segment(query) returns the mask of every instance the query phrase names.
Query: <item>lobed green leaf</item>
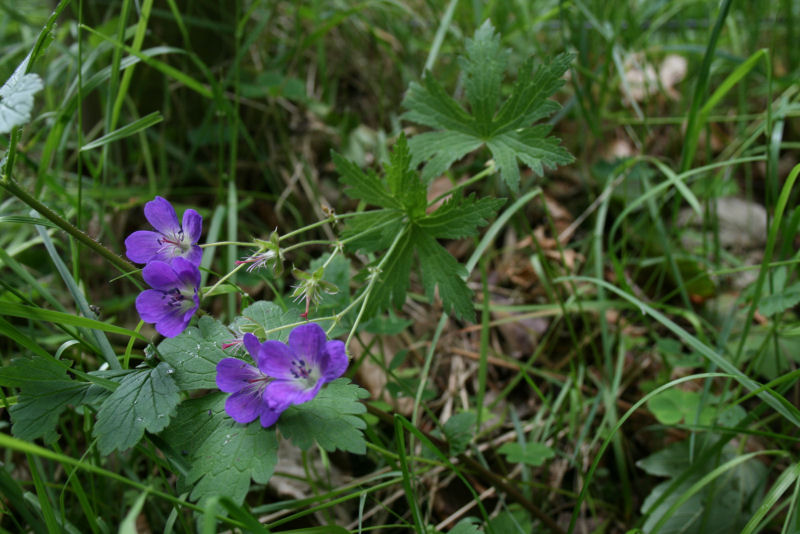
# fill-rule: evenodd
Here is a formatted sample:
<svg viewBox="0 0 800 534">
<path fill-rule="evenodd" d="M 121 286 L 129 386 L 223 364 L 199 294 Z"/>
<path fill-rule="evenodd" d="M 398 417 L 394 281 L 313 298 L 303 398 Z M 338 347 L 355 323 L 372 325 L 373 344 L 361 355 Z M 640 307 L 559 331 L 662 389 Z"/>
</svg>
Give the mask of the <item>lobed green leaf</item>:
<svg viewBox="0 0 800 534">
<path fill-rule="evenodd" d="M 546 125 L 531 127 L 532 123 L 548 116 L 560 108 L 559 104 L 547 99 L 563 85 L 563 76 L 572 61 L 572 55 L 562 54 L 533 71 L 533 60 L 526 61 L 519 70 L 517 80 L 511 94 L 498 109 L 502 83 L 506 66 L 507 52 L 502 50 L 499 38 L 488 20 L 476 32 L 473 38 L 466 41 L 466 55 L 458 59 L 465 75 L 465 90 L 471 113 L 467 113 L 430 75 L 426 76 L 422 85 L 412 83 L 402 104 L 409 110 L 402 116 L 407 120 L 433 128 L 435 131 L 421 134 L 409 142 L 413 155 L 413 163 L 427 162 L 422 173 L 423 180 L 427 181 L 444 172 L 457 160 L 484 144 L 490 149 L 505 182 L 513 191 L 518 190 L 520 178 L 517 160 L 529 167 L 535 174 L 541 176 L 545 167 L 554 167 L 572 162 L 574 158 L 559 145 L 560 140 L 546 136 L 550 128 Z"/>
<path fill-rule="evenodd" d="M 94 403 L 111 393 L 102 387 L 87 381 L 73 380 L 67 376 L 66 366 L 50 358 L 35 355 L 31 357 L 22 357 L 13 359 L 10 365 L 0 368 L 0 385 L 7 387 L 18 387 L 20 391 L 17 403 L 11 406 L 9 410 L 13 424 L 12 431 L 16 437 L 30 441 L 41 437 L 47 443 L 52 443 L 58 438 L 57 427 L 59 417 L 71 405 L 76 406 Z"/>
<path fill-rule="evenodd" d="M 466 268 L 461 264 L 431 236 L 423 232 L 415 232 L 416 237 L 415 242 L 417 247 L 423 286 L 428 297 L 432 299 L 437 288 L 445 313 L 454 314 L 459 318 L 472 321 L 475 315 L 472 299 L 473 293 L 467 286 L 464 280 L 468 274 Z"/>
<path fill-rule="evenodd" d="M 309 449 L 315 440 L 323 449 L 331 452 L 337 449 L 364 455 L 366 446 L 362 430 L 367 427 L 365 421 L 357 415 L 365 412 L 366 408 L 360 400 L 369 397 L 368 392 L 342 377 L 326 385 L 313 400 L 303 404 L 291 406 L 281 416 L 277 424 L 281 434 L 291 440 L 294 444 L 302 449 Z"/>
<path fill-rule="evenodd" d="M 146 430 L 153 433 L 158 433 L 168 425 L 172 414 L 180 401 L 179 389 L 172 377 L 174 371 L 167 363 L 161 362 L 154 368 L 137 370 L 123 377 L 119 387 L 106 398 L 100 407 L 93 433 L 98 439 L 98 448 L 101 454 L 106 455 L 116 450 L 126 450 L 138 443 Z"/>
<path fill-rule="evenodd" d="M 201 501 L 213 496 L 226 496 L 238 504 L 242 503 L 249 490 L 251 477 L 258 484 L 267 484 L 277 463 L 278 442 L 274 429 L 264 429 L 256 422 L 245 425 L 237 423 L 225 413 L 224 406 L 227 394 L 214 393 L 200 398 L 188 400 L 180 404 L 173 422 L 162 435 L 181 455 L 187 458 L 190 467 L 186 476 L 179 479 L 183 486 L 193 486 L 190 495 L 191 500 Z"/>
<path fill-rule="evenodd" d="M 236 336 L 221 323 L 208 316 L 200 317 L 196 327 L 190 327 L 178 336 L 166 339 L 159 344 L 158 352 L 162 360 L 168 363 L 174 370 L 173 378 L 178 387 L 182 390 L 190 390 L 216 388 L 216 365 L 219 361 L 228 356 L 221 348 L 223 343 L 232 339 Z"/>
<path fill-rule="evenodd" d="M 442 205 L 433 213 L 417 222 L 417 226 L 433 237 L 445 239 L 456 239 L 478 235 L 478 228 L 488 224 L 489 219 L 493 218 L 497 211 L 507 200 L 489 197 L 476 200 L 474 193 L 468 197 L 452 197 Z"/>
</svg>

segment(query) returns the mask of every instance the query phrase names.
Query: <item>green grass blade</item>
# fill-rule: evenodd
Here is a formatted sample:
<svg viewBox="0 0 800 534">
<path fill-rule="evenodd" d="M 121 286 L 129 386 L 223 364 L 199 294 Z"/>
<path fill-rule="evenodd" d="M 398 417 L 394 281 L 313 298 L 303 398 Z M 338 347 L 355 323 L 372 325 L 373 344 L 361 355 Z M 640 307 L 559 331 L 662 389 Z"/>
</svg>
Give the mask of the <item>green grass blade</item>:
<svg viewBox="0 0 800 534">
<path fill-rule="evenodd" d="M 663 515 L 650 532 L 649 534 L 657 534 L 661 528 L 674 514 L 678 509 L 694 495 L 710 483 L 722 475 L 727 471 L 759 455 L 777 455 L 781 456 L 788 455 L 788 451 L 768 450 L 766 451 L 758 451 L 746 454 L 740 455 L 719 466 L 704 476 L 685 491 L 678 498 Z"/>
<path fill-rule="evenodd" d="M 148 341 L 145 337 L 132 330 L 96 320 L 67 313 L 59 312 L 36 307 L 13 303 L 4 303 L 0 308 L 0 315 L 31 319 L 51 322 L 59 324 L 65 324 L 127 336 L 136 338 L 143 341 Z"/>
<path fill-rule="evenodd" d="M 91 311 L 85 297 L 57 252 L 47 232 L 38 225 L 36 228 L 52 261 L 71 294 L 77 306 L 86 317 L 93 317 L 95 314 Z M 108 364 L 111 369 L 122 369 L 109 342 L 101 330 L 95 329 L 91 329 L 91 334 L 100 348 L 101 354 Z"/>
<path fill-rule="evenodd" d="M 123 519 L 119 526 L 118 533 L 121 534 L 138 534 L 138 530 L 136 526 L 137 519 L 143 507 L 148 495 L 148 491 L 143 491 L 139 496 Z"/>
<path fill-rule="evenodd" d="M 161 61 L 137 51 L 115 39 L 93 29 L 85 25 L 81 25 L 81 28 L 123 49 L 130 54 L 138 58 L 143 62 L 157 70 L 166 76 L 175 80 L 184 85 L 188 88 L 209 99 L 213 99 L 214 96 L 211 90 L 197 80 L 177 69 Z"/>
<path fill-rule="evenodd" d="M 28 467 L 32 476 L 39 504 L 48 532 L 52 534 L 59 534 L 61 530 L 57 521 L 53 507 L 50 501 L 50 497 L 40 472 L 40 462 L 29 453 L 26 455 L 28 462 Z"/>
<path fill-rule="evenodd" d="M 163 121 L 163 117 L 158 110 L 145 116 L 127 125 L 113 131 L 97 139 L 86 144 L 81 148 L 81 152 L 91 150 L 128 137 L 148 128 Z"/>
<path fill-rule="evenodd" d="M 689 113 L 686 134 L 681 156 L 680 171 L 686 171 L 691 167 L 696 151 L 700 133 L 703 126 L 700 115 L 701 102 L 705 97 L 708 87 L 712 61 L 714 57 L 717 44 L 725 20 L 732 4 L 732 0 L 724 0 L 721 6 L 709 39 L 700 69 L 698 73 Z"/>
<path fill-rule="evenodd" d="M 794 406 L 778 393 L 769 389 L 761 389 L 765 387 L 751 379 L 730 362 L 663 314 L 640 300 L 604 280 L 589 277 L 573 276 L 561 278 L 562 281 L 572 280 L 592 283 L 603 287 L 638 307 L 643 314 L 648 314 L 677 336 L 685 343 L 705 357 L 720 368 L 750 391 L 760 390 L 758 395 L 760 399 L 770 406 L 792 423 L 800 427 L 800 409 Z"/>
<path fill-rule="evenodd" d="M 787 489 L 794 484 L 800 477 L 800 463 L 795 463 L 783 472 L 774 483 L 756 511 L 742 530 L 740 534 L 752 534 L 756 532 L 760 522 L 775 505 Z"/>
<path fill-rule="evenodd" d="M 399 458 L 403 481 L 403 486 L 407 501 L 409 505 L 417 534 L 425 534 L 426 530 L 422 518 L 417 499 L 418 492 L 414 490 L 408 459 L 406 452 L 405 437 L 400 416 L 395 415 L 395 442 Z"/>
</svg>

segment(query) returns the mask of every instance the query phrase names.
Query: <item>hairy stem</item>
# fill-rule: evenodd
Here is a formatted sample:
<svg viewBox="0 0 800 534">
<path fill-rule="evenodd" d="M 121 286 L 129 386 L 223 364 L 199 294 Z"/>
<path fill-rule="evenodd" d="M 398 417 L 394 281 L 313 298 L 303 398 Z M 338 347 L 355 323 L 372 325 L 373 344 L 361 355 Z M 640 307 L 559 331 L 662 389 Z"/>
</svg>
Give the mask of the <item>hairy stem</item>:
<svg viewBox="0 0 800 534">
<path fill-rule="evenodd" d="M 77 240 L 81 243 L 106 259 L 124 274 L 129 277 L 135 273 L 141 278 L 140 269 L 130 262 L 116 254 L 92 238 L 87 234 L 53 211 L 18 185 L 14 180 L 5 174 L 0 181 L 0 187 L 16 197 Z"/>
</svg>

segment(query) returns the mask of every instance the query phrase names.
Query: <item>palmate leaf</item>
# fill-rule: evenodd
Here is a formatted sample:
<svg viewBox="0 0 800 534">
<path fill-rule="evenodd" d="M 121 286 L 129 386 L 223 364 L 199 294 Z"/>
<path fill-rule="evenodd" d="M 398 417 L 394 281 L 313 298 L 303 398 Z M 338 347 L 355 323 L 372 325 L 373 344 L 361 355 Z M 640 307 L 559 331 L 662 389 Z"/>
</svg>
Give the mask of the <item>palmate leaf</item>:
<svg viewBox="0 0 800 534">
<path fill-rule="evenodd" d="M 119 386 L 103 403 L 98 411 L 97 421 L 93 433 L 98 439 L 98 447 L 101 454 L 106 455 L 116 450 L 123 451 L 133 446 L 141 440 L 145 430 L 156 434 L 167 426 L 174 411 L 180 401 L 179 389 L 172 377 L 173 370 L 167 363 L 161 362 L 154 368 L 137 370 L 124 376 Z"/>
<path fill-rule="evenodd" d="M 464 280 L 468 274 L 466 268 L 462 265 L 443 247 L 430 235 L 424 232 L 417 232 L 415 243 L 417 248 L 423 285 L 427 296 L 432 299 L 437 288 L 445 313 L 453 314 L 461 318 L 474 318 L 474 311 L 472 301 L 472 292 L 467 286 Z"/>
<path fill-rule="evenodd" d="M 471 320 L 474 316 L 471 291 L 466 284 L 467 271 L 436 239 L 457 239 L 477 235 L 479 227 L 486 225 L 506 199 L 464 197 L 454 196 L 430 214 L 426 213 L 427 203 L 427 189 L 415 168 L 405 138 L 401 135 L 385 167 L 385 182 L 374 172 L 367 174 L 342 158 L 336 159 L 342 182 L 349 186 L 344 192 L 353 198 L 384 207 L 382 211 L 373 212 L 367 211 L 349 219 L 343 235 L 349 249 L 373 252 L 390 249 L 370 266 L 381 269 L 370 275 L 378 277 L 370 287 L 370 295 L 365 310 L 367 319 L 386 309 L 400 307 L 404 303 L 410 283 L 410 276 L 416 251 L 423 285 L 427 296 L 432 299 L 438 290 L 446 313 L 453 313 L 459 318 Z"/>
<path fill-rule="evenodd" d="M 190 327 L 178 336 L 166 339 L 159 344 L 158 352 L 162 360 L 168 363 L 176 371 L 171 375 L 181 390 L 210 389 L 216 389 L 216 364 L 222 359 L 228 356 L 221 348 L 223 343 L 232 339 L 235 335 L 221 323 L 207 316 L 200 318 L 196 327 Z"/>
<path fill-rule="evenodd" d="M 531 127 L 532 123 L 553 113 L 560 107 L 557 103 L 547 99 L 563 85 L 562 78 L 569 66 L 573 56 L 563 53 L 547 64 L 534 69 L 533 59 L 528 60 L 520 67 L 513 91 L 504 103 L 498 108 L 507 54 L 501 47 L 499 37 L 487 20 L 466 43 L 466 55 L 458 59 L 465 75 L 465 91 L 471 112 L 467 111 L 428 73 L 421 83 L 412 83 L 403 103 L 408 110 L 403 117 L 407 120 L 430 127 L 436 130 L 412 137 L 409 142 L 413 157 L 412 166 L 426 161 L 421 178 L 426 182 L 446 170 L 452 163 L 485 144 L 491 152 L 506 184 L 516 192 L 520 182 L 518 160 L 541 176 L 545 168 L 573 162 L 572 156 L 559 144 L 560 140 L 547 136 L 549 129 L 546 125 Z"/>
<path fill-rule="evenodd" d="M 282 435 L 290 439 L 294 444 L 302 449 L 307 449 L 316 441 L 321 447 L 330 452 L 337 449 L 364 455 L 366 447 L 362 431 L 367 424 L 357 415 L 365 412 L 366 408 L 360 400 L 369 396 L 368 392 L 351 383 L 348 379 L 340 378 L 324 386 L 315 398 L 306 403 L 289 407 L 281 416 L 278 422 L 278 427 Z"/>
<path fill-rule="evenodd" d="M 474 194 L 467 197 L 452 197 L 430 215 L 419 220 L 417 224 L 424 232 L 436 238 L 449 239 L 458 239 L 477 235 L 479 227 L 485 226 L 501 206 L 505 203 L 505 199 L 487 198 L 476 199 Z"/>
<path fill-rule="evenodd" d="M 224 406 L 227 394 L 215 393 L 200 398 L 184 401 L 179 407 L 173 423 L 163 432 L 162 437 L 187 460 L 190 467 L 186 476 L 178 479 L 183 487 L 194 485 L 189 497 L 193 500 L 200 501 L 213 496 L 227 496 L 238 504 L 242 503 L 249 490 L 251 477 L 257 483 L 264 484 L 268 482 L 277 463 L 277 439 L 274 429 L 264 429 L 257 423 L 246 425 L 237 423 L 225 413 Z"/>
<path fill-rule="evenodd" d="M 67 375 L 66 366 L 53 359 L 36 355 L 30 358 L 25 357 L 15 358 L 10 365 L 0 368 L 0 385 L 6 387 L 15 387 L 20 389 L 18 400 L 9 410 L 13 424 L 12 431 L 16 437 L 30 441 L 41 437 L 47 443 L 52 443 L 58 438 L 57 427 L 59 417 L 71 405 L 93 404 L 108 396 L 111 392 L 91 382 L 71 379 Z"/>
</svg>

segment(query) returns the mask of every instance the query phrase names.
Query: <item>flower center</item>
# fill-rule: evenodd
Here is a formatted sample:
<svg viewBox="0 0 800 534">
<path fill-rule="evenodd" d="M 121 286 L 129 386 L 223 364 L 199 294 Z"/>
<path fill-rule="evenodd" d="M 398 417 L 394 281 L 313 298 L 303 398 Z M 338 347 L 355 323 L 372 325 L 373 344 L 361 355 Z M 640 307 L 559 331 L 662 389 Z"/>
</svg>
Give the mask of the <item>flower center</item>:
<svg viewBox="0 0 800 534">
<path fill-rule="evenodd" d="M 290 372 L 294 379 L 300 382 L 305 382 L 307 388 L 311 388 L 316 384 L 319 373 L 317 369 L 311 366 L 301 357 L 291 361 L 291 370 Z"/>
<path fill-rule="evenodd" d="M 194 303 L 194 293 L 187 289 L 181 289 L 177 287 L 167 291 L 163 291 L 162 299 L 166 299 L 168 306 L 177 312 L 184 313 L 193 307 Z"/>
<path fill-rule="evenodd" d="M 163 235 L 158 238 L 158 242 L 161 247 L 161 250 L 173 249 L 173 252 L 176 256 L 186 252 L 191 249 L 191 244 L 182 229 L 176 234 Z"/>
</svg>

